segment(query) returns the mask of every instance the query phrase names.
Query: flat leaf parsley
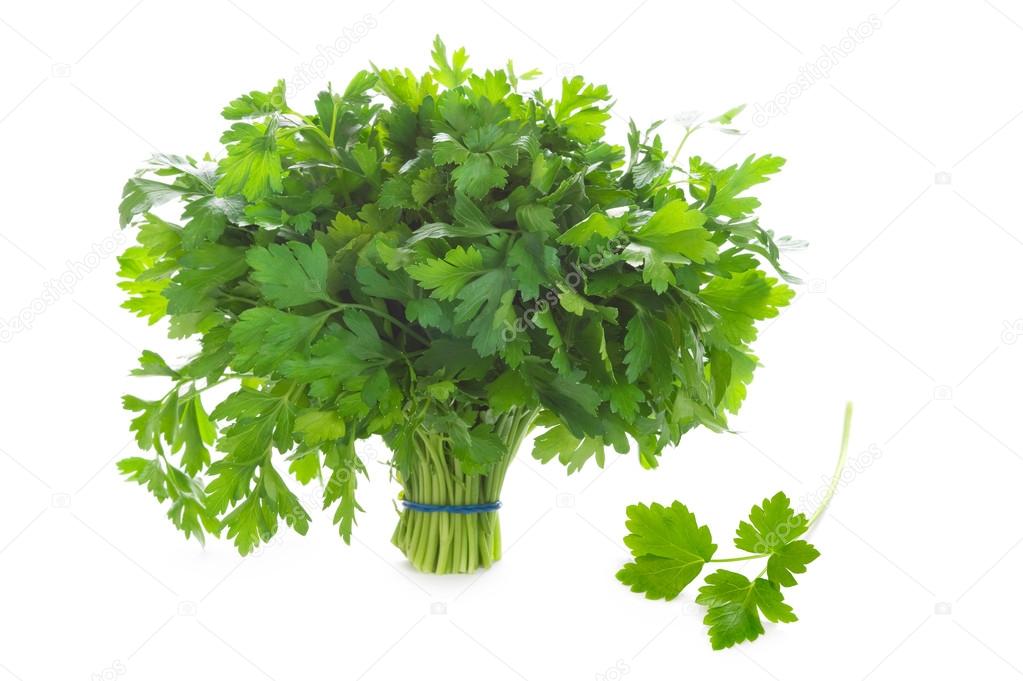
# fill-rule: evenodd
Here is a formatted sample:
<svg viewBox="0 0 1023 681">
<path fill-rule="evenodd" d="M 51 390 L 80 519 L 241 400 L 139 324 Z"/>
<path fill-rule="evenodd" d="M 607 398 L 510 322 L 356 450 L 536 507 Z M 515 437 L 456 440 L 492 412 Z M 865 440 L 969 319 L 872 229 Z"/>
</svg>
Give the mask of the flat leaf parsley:
<svg viewBox="0 0 1023 681">
<path fill-rule="evenodd" d="M 765 154 L 720 169 L 697 156 L 679 161 L 680 144 L 669 157 L 656 123 L 643 131 L 630 122 L 624 146 L 604 138 L 612 101 L 608 89 L 577 76 L 555 84 L 553 93 L 526 88 L 539 72 L 471 68 L 464 48 L 450 52 L 438 37 L 426 72 L 376 66 L 357 73 L 342 89 L 326 88 L 305 112 L 289 101 L 285 82 L 235 98 L 224 109 L 223 155 L 198 157 L 158 154 L 125 184 L 119 214 L 137 239 L 120 257 L 124 307 L 150 323 L 164 322 L 171 338 L 196 340 L 197 353 L 178 364 L 144 352 L 137 373 L 167 382 L 155 396 L 123 398 L 140 451 L 119 464 L 123 473 L 170 506 L 168 517 L 189 537 L 226 534 L 244 555 L 285 527 L 306 533 L 312 504 L 330 509 L 342 539 L 348 543 L 361 507 L 355 495 L 368 470 L 355 445 L 370 438 L 383 439 L 389 471 L 401 485 L 403 506 L 393 541 L 419 570 L 466 573 L 492 564 L 502 553 L 496 507 L 510 460 L 529 431 L 542 426 L 532 454 L 576 471 L 592 461 L 603 466 L 607 446 L 626 453 L 633 443 L 643 467 L 655 467 L 662 452 L 699 425 L 720 431 L 742 402 L 758 361 L 752 350 L 757 322 L 773 317 L 793 296 L 779 261 L 779 246 L 794 245 L 761 226 L 750 191 L 778 171 L 784 160 Z M 737 109 L 703 126 L 729 125 Z M 789 556 L 778 569 L 796 573 L 796 556 Z"/>
<path fill-rule="evenodd" d="M 819 505 L 810 518 L 794 510 L 788 497 L 781 492 L 753 506 L 746 521 L 740 522 L 734 540 L 734 546 L 748 555 L 715 559 L 717 547 L 712 541 L 709 527 L 699 525 L 695 517 L 683 503 L 676 501 L 669 506 L 637 504 L 628 507 L 626 526 L 630 533 L 623 539 L 635 558 L 617 573 L 617 578 L 634 592 L 646 594 L 646 598 L 672 600 L 697 578 L 708 563 L 732 563 L 766 559 L 763 569 L 752 579 L 731 570 L 719 569 L 707 576 L 695 600 L 708 609 L 705 619 L 712 647 L 717 650 L 755 639 L 765 633 L 763 619 L 776 623 L 796 622 L 797 617 L 784 599 L 782 588 L 796 586 L 797 579 L 820 554 L 815 547 L 803 539 L 829 504 L 844 468 L 851 420 L 851 406 L 846 407 L 840 452 L 834 475 Z"/>
</svg>

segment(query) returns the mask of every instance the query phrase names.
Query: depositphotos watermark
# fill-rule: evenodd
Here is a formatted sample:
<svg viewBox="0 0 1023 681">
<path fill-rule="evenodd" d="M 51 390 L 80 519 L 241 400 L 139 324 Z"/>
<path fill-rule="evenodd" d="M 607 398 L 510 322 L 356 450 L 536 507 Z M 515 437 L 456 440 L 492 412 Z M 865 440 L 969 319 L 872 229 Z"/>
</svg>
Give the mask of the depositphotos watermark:
<svg viewBox="0 0 1023 681">
<path fill-rule="evenodd" d="M 1002 330 L 1000 336 L 1001 341 L 1007 345 L 1014 345 L 1023 335 L 1023 319 L 1018 319 L 1014 320 L 1004 320 L 1002 323 Z"/>
<path fill-rule="evenodd" d="M 536 328 L 535 317 L 560 304 L 559 291 L 554 289 L 549 289 L 540 297 L 533 301 L 531 306 L 519 315 L 513 324 L 506 321 L 505 327 L 502 331 L 502 338 L 507 343 L 512 342 L 519 334 Z M 585 281 L 584 273 L 594 271 L 601 268 L 609 257 L 616 255 L 631 243 L 626 235 L 620 235 L 609 240 L 604 250 L 590 255 L 585 262 L 577 264 L 564 278 L 563 283 L 569 290 L 576 291 Z"/>
<path fill-rule="evenodd" d="M 595 673 L 595 677 L 597 681 L 619 681 L 631 672 L 631 666 L 623 660 L 619 659 L 611 666 L 602 672 Z"/>
<path fill-rule="evenodd" d="M 311 85 L 319 86 L 330 69 L 359 42 L 365 38 L 371 31 L 379 26 L 377 18 L 372 14 L 366 14 L 360 19 L 348 26 L 344 27 L 340 33 L 333 41 L 326 45 L 321 44 L 317 46 L 315 56 L 308 60 L 301 63 L 295 67 L 293 77 L 288 80 L 289 89 L 294 93 L 301 91 Z"/>
<path fill-rule="evenodd" d="M 108 666 L 90 675 L 90 681 L 114 681 L 127 673 L 127 669 L 124 663 L 119 660 L 113 660 Z"/>
<path fill-rule="evenodd" d="M 753 548 L 755 553 L 769 553 L 776 547 L 787 543 L 790 539 L 805 531 L 807 514 L 813 519 L 813 514 L 819 511 L 824 503 L 830 502 L 830 495 L 839 493 L 850 485 L 881 459 L 884 453 L 880 446 L 872 443 L 868 448 L 846 462 L 836 482 L 822 475 L 820 486 L 814 491 L 799 498 L 795 506 L 798 513 L 763 535 Z"/>
<path fill-rule="evenodd" d="M 784 87 L 769 101 L 756 103 L 753 107 L 752 118 L 753 124 L 758 127 L 765 127 L 771 119 L 786 114 L 792 102 L 801 96 L 818 82 L 829 77 L 832 69 L 878 31 L 882 26 L 881 18 L 873 14 L 856 26 L 848 29 L 846 35 L 835 44 L 822 44 L 820 56 L 800 67 L 798 76 Z"/>
<path fill-rule="evenodd" d="M 91 249 L 78 260 L 68 260 L 63 272 L 57 277 L 45 282 L 38 296 L 29 301 L 14 317 L 7 319 L 0 319 L 0 343 L 8 343 L 18 334 L 31 329 L 38 318 L 64 297 L 72 294 L 76 286 L 99 267 L 103 261 L 119 252 L 125 241 L 125 235 L 119 231 L 91 245 Z"/>
</svg>

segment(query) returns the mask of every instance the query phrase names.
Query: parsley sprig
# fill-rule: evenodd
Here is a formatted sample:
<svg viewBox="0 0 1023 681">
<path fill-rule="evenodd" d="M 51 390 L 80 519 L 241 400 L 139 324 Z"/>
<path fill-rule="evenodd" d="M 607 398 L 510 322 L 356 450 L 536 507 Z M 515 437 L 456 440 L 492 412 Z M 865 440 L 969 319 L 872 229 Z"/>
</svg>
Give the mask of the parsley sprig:
<svg viewBox="0 0 1023 681">
<path fill-rule="evenodd" d="M 820 502 L 809 518 L 793 509 L 789 499 L 782 491 L 753 506 L 746 521 L 740 522 L 733 543 L 745 555 L 717 558 L 709 527 L 699 525 L 693 513 L 681 502 L 675 501 L 670 506 L 637 504 L 628 507 L 626 526 L 630 533 L 624 540 L 635 558 L 617 573 L 617 578 L 634 592 L 646 594 L 646 598 L 672 600 L 699 576 L 707 564 L 766 560 L 760 572 L 751 579 L 740 573 L 722 568 L 708 575 L 695 600 L 708 608 L 705 619 L 712 647 L 717 650 L 755 639 L 764 633 L 763 618 L 776 624 L 798 621 L 792 607 L 785 602 L 782 589 L 797 585 L 796 575 L 806 573 L 807 565 L 819 557 L 819 551 L 805 539 L 831 501 L 843 471 L 847 452 L 852 412 L 851 405 L 846 406 L 840 451 L 835 471 Z"/>
</svg>

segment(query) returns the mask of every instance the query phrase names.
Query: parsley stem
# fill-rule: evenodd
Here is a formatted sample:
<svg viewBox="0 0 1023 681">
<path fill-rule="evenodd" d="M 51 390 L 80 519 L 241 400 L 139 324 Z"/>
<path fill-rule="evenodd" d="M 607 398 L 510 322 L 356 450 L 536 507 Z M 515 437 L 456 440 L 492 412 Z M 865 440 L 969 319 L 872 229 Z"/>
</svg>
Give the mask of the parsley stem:
<svg viewBox="0 0 1023 681">
<path fill-rule="evenodd" d="M 196 393 L 200 393 L 223 384 L 228 380 L 239 380 L 247 378 L 259 378 L 253 374 L 224 372 L 219 380 L 210 382 L 201 388 L 195 388 L 193 380 L 193 388 Z M 184 380 L 179 386 L 185 382 Z"/>
<path fill-rule="evenodd" d="M 695 130 L 699 129 L 699 125 L 692 127 L 687 127 L 684 135 L 677 146 L 669 162 L 673 166 L 681 151 L 684 144 Z"/>
<path fill-rule="evenodd" d="M 344 309 L 358 309 L 373 313 L 389 321 L 402 329 L 417 340 L 425 345 L 430 345 L 429 341 L 410 327 L 391 315 L 371 306 L 354 303 L 335 303 L 331 309 L 333 311 L 338 311 Z"/>
<path fill-rule="evenodd" d="M 259 301 L 246 297 L 228 293 L 224 292 L 221 297 L 227 300 L 231 300 L 248 304 L 255 307 L 260 305 Z"/>
<path fill-rule="evenodd" d="M 755 554 L 751 554 L 744 556 L 740 556 L 727 558 L 713 559 L 706 562 L 710 563 L 716 563 L 735 562 L 752 560 L 769 556 L 769 553 L 757 553 Z"/>
<path fill-rule="evenodd" d="M 845 410 L 839 457 L 832 477 L 823 499 L 811 516 L 807 525 L 808 531 L 821 516 L 832 500 L 845 465 L 847 455 L 851 424 L 852 412 L 852 402 L 847 402 Z"/>
</svg>

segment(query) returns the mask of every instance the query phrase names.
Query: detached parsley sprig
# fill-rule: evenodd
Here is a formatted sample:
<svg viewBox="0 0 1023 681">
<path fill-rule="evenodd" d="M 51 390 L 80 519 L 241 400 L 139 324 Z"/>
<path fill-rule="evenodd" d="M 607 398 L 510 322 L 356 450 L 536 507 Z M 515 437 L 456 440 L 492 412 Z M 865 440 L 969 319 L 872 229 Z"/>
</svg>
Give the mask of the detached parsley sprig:
<svg viewBox="0 0 1023 681">
<path fill-rule="evenodd" d="M 742 574 L 726 569 L 719 569 L 706 577 L 695 601 L 708 609 L 704 619 L 713 649 L 719 650 L 744 641 L 753 641 L 765 632 L 762 617 L 773 623 L 797 621 L 793 608 L 784 601 L 782 588 L 797 585 L 795 575 L 805 573 L 808 564 L 819 557 L 818 549 L 805 540 L 833 497 L 845 463 L 853 408 L 847 404 L 838 462 L 824 497 L 809 518 L 793 510 L 789 499 L 782 491 L 752 507 L 748 521 L 740 521 L 733 544 L 746 555 L 715 558 L 717 547 L 712 541 L 709 528 L 698 524 L 694 514 L 681 502 L 675 501 L 670 506 L 637 504 L 628 507 L 626 526 L 630 533 L 624 540 L 635 558 L 616 574 L 619 581 L 651 599 L 674 600 L 688 584 L 695 580 L 709 563 L 732 563 L 766 559 L 766 564 L 752 580 Z"/>
</svg>

